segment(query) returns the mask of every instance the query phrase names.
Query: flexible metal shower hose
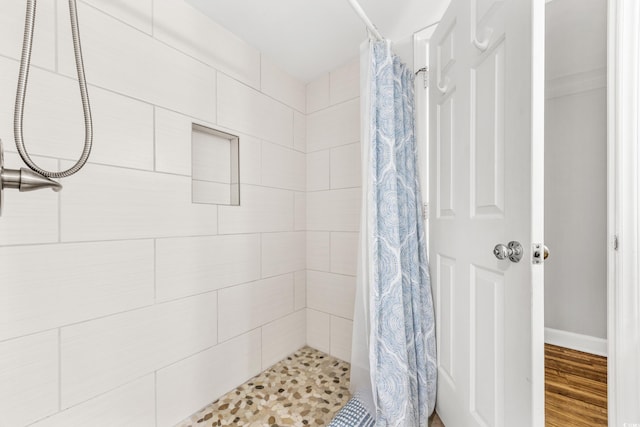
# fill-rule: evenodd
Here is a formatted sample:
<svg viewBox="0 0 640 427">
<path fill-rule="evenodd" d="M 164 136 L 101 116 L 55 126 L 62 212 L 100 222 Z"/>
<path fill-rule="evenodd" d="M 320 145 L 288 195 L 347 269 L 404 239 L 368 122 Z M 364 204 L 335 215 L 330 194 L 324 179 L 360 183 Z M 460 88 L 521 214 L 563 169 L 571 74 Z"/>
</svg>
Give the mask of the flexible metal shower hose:
<svg viewBox="0 0 640 427">
<path fill-rule="evenodd" d="M 81 169 L 89 158 L 93 140 L 93 129 L 90 105 L 85 78 L 78 24 L 76 2 L 75 0 L 69 0 L 69 5 L 75 60 L 84 116 L 85 134 L 85 143 L 81 156 L 75 165 L 65 171 L 51 172 L 38 167 L 32 160 L 26 150 L 23 138 L 23 124 L 24 106 L 30 65 L 36 10 L 36 0 L 28 0 L 27 4 L 24 36 L 14 114 L 14 136 L 17 149 L 24 162 L 33 170 L 44 176 L 54 178 L 63 178 L 74 174 Z"/>
</svg>

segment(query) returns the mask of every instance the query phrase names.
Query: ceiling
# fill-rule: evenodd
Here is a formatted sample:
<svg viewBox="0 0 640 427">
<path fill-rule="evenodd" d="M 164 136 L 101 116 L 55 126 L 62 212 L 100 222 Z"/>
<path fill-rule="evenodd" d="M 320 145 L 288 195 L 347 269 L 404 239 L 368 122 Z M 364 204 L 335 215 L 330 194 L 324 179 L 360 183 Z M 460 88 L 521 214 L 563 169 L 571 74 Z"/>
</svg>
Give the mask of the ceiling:
<svg viewBox="0 0 640 427">
<path fill-rule="evenodd" d="M 346 0 L 186 0 L 191 4 L 259 50 L 284 70 L 304 82 L 310 81 L 323 73 L 334 69 L 358 55 L 360 43 L 366 38 L 365 26 Z M 400 49 L 403 44 L 405 52 L 413 33 L 439 20 L 450 0 L 360 0 L 361 6 L 384 37 L 391 39 Z"/>
</svg>

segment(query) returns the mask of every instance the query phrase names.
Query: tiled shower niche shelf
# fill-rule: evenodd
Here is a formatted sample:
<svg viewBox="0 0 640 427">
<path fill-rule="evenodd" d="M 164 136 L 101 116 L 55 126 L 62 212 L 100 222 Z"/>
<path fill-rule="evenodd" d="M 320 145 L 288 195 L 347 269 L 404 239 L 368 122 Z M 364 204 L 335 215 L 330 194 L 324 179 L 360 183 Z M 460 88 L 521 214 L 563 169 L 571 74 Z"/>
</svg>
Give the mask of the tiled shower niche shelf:
<svg viewBox="0 0 640 427">
<path fill-rule="evenodd" d="M 219 130 L 192 123 L 192 203 L 239 206 L 240 202 L 239 175 L 239 137 Z"/>
</svg>

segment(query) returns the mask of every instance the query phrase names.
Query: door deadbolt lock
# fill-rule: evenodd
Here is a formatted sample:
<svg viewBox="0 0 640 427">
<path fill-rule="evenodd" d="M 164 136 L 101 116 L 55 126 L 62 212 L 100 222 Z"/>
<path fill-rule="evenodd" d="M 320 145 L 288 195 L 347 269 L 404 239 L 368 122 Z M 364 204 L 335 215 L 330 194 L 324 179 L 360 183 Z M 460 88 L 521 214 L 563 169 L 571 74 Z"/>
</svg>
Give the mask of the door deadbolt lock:
<svg viewBox="0 0 640 427">
<path fill-rule="evenodd" d="M 523 253 L 523 247 L 519 242 L 515 241 L 510 241 L 506 247 L 504 244 L 499 244 L 495 246 L 493 252 L 497 259 L 501 260 L 508 259 L 517 264 L 522 259 Z"/>
</svg>

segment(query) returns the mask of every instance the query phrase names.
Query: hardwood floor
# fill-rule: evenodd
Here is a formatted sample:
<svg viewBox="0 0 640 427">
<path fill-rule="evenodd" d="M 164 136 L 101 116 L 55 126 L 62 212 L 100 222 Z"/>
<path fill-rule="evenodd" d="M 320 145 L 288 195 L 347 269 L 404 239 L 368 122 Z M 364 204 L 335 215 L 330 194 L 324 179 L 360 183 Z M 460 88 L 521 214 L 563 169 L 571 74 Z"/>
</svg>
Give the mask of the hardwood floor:
<svg viewBox="0 0 640 427">
<path fill-rule="evenodd" d="M 547 344 L 545 344 L 545 405 L 546 427 L 567 427 L 571 426 L 584 427 L 607 426 L 607 358 Z"/>
</svg>

